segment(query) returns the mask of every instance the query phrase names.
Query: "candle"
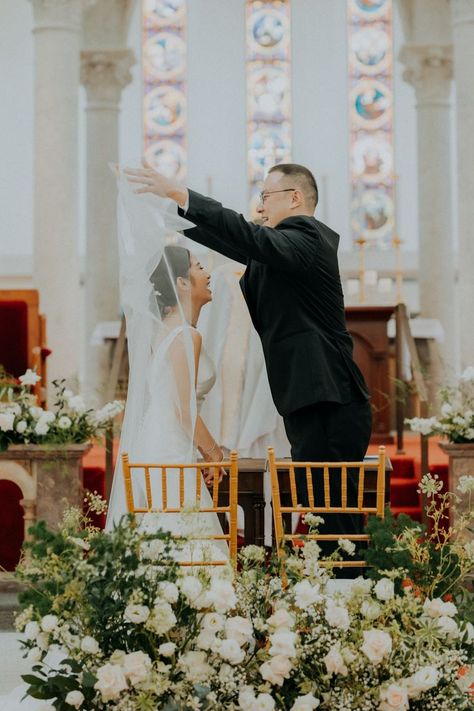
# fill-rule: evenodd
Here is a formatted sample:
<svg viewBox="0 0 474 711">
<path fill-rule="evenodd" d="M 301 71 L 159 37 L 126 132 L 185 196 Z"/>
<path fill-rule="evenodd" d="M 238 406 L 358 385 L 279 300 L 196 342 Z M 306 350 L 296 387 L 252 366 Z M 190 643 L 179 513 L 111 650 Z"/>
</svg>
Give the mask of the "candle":
<svg viewBox="0 0 474 711">
<path fill-rule="evenodd" d="M 369 286 L 374 287 L 377 285 L 377 281 L 378 275 L 376 270 L 366 270 L 364 274 L 364 281 L 365 285 Z"/>
</svg>

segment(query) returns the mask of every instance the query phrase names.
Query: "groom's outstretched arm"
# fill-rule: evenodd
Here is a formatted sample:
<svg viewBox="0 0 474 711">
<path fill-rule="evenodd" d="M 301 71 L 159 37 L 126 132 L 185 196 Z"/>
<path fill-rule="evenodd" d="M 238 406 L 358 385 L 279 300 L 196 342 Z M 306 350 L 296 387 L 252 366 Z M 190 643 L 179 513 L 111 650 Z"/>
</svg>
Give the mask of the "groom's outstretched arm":
<svg viewBox="0 0 474 711">
<path fill-rule="evenodd" d="M 313 234 L 309 235 L 300 230 L 289 228 L 277 229 L 263 226 L 246 220 L 244 216 L 231 209 L 225 208 L 217 201 L 188 189 L 188 199 L 185 213 L 187 218 L 202 228 L 201 233 L 204 240 L 209 232 L 217 246 L 212 248 L 222 252 L 224 247 L 231 247 L 247 257 L 281 269 L 305 270 L 311 267 L 317 255 L 317 244 Z M 193 230 L 191 229 L 188 236 L 193 239 Z M 209 241 L 203 243 L 212 246 Z"/>
</svg>

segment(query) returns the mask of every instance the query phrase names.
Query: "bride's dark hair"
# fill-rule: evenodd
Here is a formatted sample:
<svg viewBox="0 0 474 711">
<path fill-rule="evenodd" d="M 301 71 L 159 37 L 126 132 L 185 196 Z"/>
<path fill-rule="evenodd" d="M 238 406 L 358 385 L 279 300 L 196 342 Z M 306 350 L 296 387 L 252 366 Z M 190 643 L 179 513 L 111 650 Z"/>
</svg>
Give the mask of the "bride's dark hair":
<svg viewBox="0 0 474 711">
<path fill-rule="evenodd" d="M 175 245 L 169 245 L 164 248 L 164 253 L 162 258 L 153 272 L 150 278 L 159 308 L 161 316 L 164 317 L 170 308 L 177 304 L 176 281 L 178 277 L 188 277 L 191 264 L 191 255 L 189 250 L 183 247 Z"/>
</svg>

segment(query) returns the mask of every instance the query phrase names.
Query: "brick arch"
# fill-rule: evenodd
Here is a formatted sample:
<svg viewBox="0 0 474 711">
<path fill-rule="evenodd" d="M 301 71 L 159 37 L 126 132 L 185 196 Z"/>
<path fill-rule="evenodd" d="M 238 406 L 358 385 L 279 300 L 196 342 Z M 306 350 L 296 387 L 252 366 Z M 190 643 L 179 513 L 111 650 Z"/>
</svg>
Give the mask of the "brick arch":
<svg viewBox="0 0 474 711">
<path fill-rule="evenodd" d="M 23 519 L 23 541 L 17 540 L 14 546 L 15 550 L 8 551 L 7 557 L 9 562 L 7 569 L 14 569 L 16 563 L 12 563 L 19 558 L 22 543 L 28 536 L 28 529 L 35 521 L 36 497 L 36 482 L 25 468 L 15 461 L 4 460 L 0 462 L 0 481 L 10 482 L 20 489 L 22 497 L 18 502 L 23 509 L 23 516 L 21 513 L 21 508 L 16 509 L 15 517 L 20 525 Z"/>
</svg>

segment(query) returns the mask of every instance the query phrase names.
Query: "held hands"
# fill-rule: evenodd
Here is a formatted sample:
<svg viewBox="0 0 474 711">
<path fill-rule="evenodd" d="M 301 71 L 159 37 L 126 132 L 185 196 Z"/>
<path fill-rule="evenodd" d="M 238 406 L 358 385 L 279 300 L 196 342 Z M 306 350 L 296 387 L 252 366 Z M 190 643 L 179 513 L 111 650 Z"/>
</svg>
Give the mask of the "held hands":
<svg viewBox="0 0 474 711">
<path fill-rule="evenodd" d="M 188 192 L 186 188 L 175 179 L 166 177 L 156 171 L 143 159 L 143 168 L 137 169 L 125 168 L 123 172 L 125 173 L 129 182 L 137 184 L 141 186 L 134 191 L 138 194 L 147 193 L 155 194 L 161 197 L 173 199 L 179 206 L 184 207 L 188 198 Z"/>
<path fill-rule="evenodd" d="M 199 447 L 198 448 L 203 458 L 207 462 L 221 462 L 224 458 L 224 454 L 221 448 L 216 443 L 210 450 L 206 451 Z M 209 468 L 205 467 L 202 471 L 204 480 L 207 486 L 213 485 L 214 479 L 215 467 Z M 218 477 L 219 484 L 227 473 L 224 468 L 220 468 Z"/>
</svg>

